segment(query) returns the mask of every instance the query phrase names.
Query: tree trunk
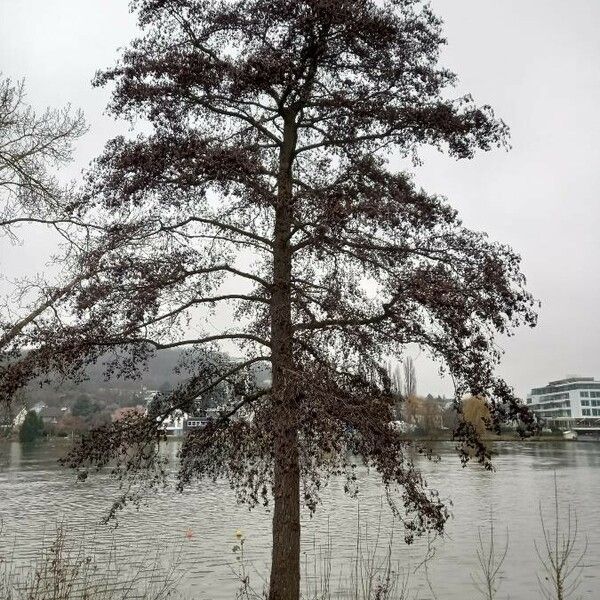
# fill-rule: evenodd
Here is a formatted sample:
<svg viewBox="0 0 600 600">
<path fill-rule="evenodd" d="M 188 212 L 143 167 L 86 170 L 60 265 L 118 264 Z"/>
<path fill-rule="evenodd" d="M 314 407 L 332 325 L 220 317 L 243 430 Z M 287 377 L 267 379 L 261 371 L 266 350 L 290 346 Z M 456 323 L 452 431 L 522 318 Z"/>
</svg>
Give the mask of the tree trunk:
<svg viewBox="0 0 600 600">
<path fill-rule="evenodd" d="M 292 164 L 296 141 L 295 115 L 289 115 L 285 118 L 283 143 L 280 153 L 278 180 L 278 192 L 275 216 L 273 274 L 273 286 L 271 302 L 272 397 L 274 405 L 272 429 L 274 438 L 274 473 L 273 492 L 274 498 L 272 562 L 270 579 L 269 600 L 300 600 L 300 487 L 298 441 L 298 413 L 295 386 L 290 380 L 290 374 L 293 370 L 291 296 L 292 255 L 290 245 L 292 218 Z"/>
<path fill-rule="evenodd" d="M 297 449 L 297 431 L 290 428 L 287 439 L 280 440 L 275 450 L 274 492 L 273 537 L 272 560 L 269 596 L 269 600 L 298 600 L 300 596 L 300 491 L 299 469 Z"/>
</svg>

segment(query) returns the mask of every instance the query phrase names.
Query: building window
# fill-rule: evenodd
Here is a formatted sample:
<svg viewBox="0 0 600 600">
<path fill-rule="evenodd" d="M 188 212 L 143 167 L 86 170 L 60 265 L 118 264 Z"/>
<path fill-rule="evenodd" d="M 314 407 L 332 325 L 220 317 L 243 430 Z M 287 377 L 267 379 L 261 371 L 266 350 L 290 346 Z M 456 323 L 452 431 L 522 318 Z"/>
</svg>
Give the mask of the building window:
<svg viewBox="0 0 600 600">
<path fill-rule="evenodd" d="M 589 397 L 589 393 L 586 391 L 581 391 L 580 394 L 580 396 L 584 398 L 588 398 Z"/>
<path fill-rule="evenodd" d="M 595 416 L 599 416 L 600 414 L 600 409 L 592 409 L 592 415 Z"/>
<path fill-rule="evenodd" d="M 587 409 L 582 409 L 582 415 L 585 416 L 590 416 L 591 412 L 589 408 Z"/>
<path fill-rule="evenodd" d="M 581 403 L 582 406 L 588 406 L 590 405 L 590 401 L 588 400 L 582 400 Z"/>
<path fill-rule="evenodd" d="M 527 403 L 528 405 L 532 403 L 532 399 L 531 398 L 527 398 Z"/>
</svg>

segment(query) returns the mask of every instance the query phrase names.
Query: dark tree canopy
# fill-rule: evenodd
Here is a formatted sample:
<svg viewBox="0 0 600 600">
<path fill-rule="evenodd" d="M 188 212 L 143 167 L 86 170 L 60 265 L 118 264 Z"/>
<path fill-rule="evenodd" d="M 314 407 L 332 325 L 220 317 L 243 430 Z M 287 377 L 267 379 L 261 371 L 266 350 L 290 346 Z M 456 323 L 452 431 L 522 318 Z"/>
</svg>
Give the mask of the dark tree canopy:
<svg viewBox="0 0 600 600">
<path fill-rule="evenodd" d="M 90 418 L 96 413 L 100 411 L 100 407 L 91 400 L 87 394 L 81 394 L 75 401 L 71 410 L 73 416 L 77 417 Z"/>
<path fill-rule="evenodd" d="M 68 321 L 49 315 L 29 340 L 38 349 L 29 363 L 42 370 L 114 349 L 115 367 L 131 375 L 154 349 L 184 346 L 191 348 L 185 366 L 191 378 L 171 392 L 165 415 L 263 362 L 272 368 L 272 386 L 266 389 L 247 386 L 214 424 L 185 438 L 178 477 L 182 486 L 195 477 L 228 477 L 242 498 L 252 504 L 274 498 L 274 538 L 271 600 L 297 598 L 300 499 L 314 510 L 323 478 L 329 473 L 347 474 L 349 491 L 354 489 L 354 451 L 379 472 L 386 487 L 400 489 L 407 540 L 428 529 L 441 531 L 448 513 L 436 493 L 426 486 L 400 433 L 391 428 L 394 400 L 385 366 L 389 356 L 402 356 L 407 344 L 416 344 L 442 362 L 455 381 L 457 399 L 466 393 L 485 397 L 490 404 L 490 428 L 515 417 L 531 424 L 531 417 L 504 382 L 493 375 L 499 355 L 493 336 L 536 321 L 531 297 L 525 290 L 518 257 L 511 249 L 465 227 L 446 200 L 416 187 L 407 172 L 391 170 L 387 159 L 399 155 L 418 164 L 418 147 L 434 146 L 459 159 L 505 144 L 508 129 L 487 106 L 478 106 L 468 97 L 450 99 L 455 75 L 437 65 L 442 38 L 441 24 L 424 3 L 414 0 L 139 0 L 132 2 L 144 33 L 127 48 L 117 66 L 96 76 L 95 84 L 115 86 L 110 108 L 115 116 L 149 124 L 142 134 L 112 139 L 91 171 L 78 218 L 99 223 L 108 234 L 94 238 L 93 268 L 64 303 Z M 163 468 L 150 449 L 157 436 L 155 419 L 132 417 L 88 435 L 66 462 L 77 467 L 117 460 L 128 474 L 139 468 Z M 487 466 L 490 459 L 475 430 L 460 418 L 455 435 L 465 461 L 471 448 Z M 238 362 L 196 360 L 225 342 L 237 344 Z M 232 325 L 215 329 L 211 310 L 229 305 Z M 242 407 L 249 418 L 236 418 Z M 74 263 L 86 265 L 85 253 Z"/>
<path fill-rule="evenodd" d="M 37 440 L 44 432 L 44 424 L 42 418 L 38 415 L 36 411 L 32 410 L 28 411 L 19 430 L 19 442 L 28 444 Z"/>
</svg>

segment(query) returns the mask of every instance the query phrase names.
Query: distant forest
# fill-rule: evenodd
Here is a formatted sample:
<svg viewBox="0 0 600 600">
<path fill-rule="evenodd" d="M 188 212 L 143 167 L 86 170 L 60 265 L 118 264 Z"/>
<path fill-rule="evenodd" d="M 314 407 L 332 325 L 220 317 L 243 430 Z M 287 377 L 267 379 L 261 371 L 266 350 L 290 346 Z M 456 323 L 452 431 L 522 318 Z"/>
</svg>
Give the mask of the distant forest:
<svg viewBox="0 0 600 600">
<path fill-rule="evenodd" d="M 19 395 L 20 404 L 30 407 L 41 401 L 51 407 L 65 406 L 70 408 L 83 394 L 101 405 L 128 406 L 146 403 L 152 391 L 168 391 L 188 377 L 187 373 L 178 369 L 184 358 L 184 351 L 177 349 L 169 349 L 156 352 L 148 361 L 146 367 L 140 370 L 136 377 L 126 377 L 111 373 L 110 364 L 114 357 L 108 354 L 86 367 L 84 376 L 80 382 L 57 379 L 51 382 L 32 381 Z M 268 377 L 270 373 L 257 370 L 256 376 L 259 380 Z"/>
</svg>

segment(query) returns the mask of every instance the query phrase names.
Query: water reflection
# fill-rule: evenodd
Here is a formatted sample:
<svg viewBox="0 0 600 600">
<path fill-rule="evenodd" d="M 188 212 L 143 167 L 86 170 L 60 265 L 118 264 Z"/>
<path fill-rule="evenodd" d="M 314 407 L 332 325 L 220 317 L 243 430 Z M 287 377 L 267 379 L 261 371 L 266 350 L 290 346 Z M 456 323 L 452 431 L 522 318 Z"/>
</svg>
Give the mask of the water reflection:
<svg viewBox="0 0 600 600">
<path fill-rule="evenodd" d="M 113 541 L 133 558 L 152 546 L 165 554 L 182 547 L 183 591 L 198 600 L 228 600 L 235 596 L 236 584 L 230 570 L 235 561 L 231 551 L 238 527 L 246 532 L 248 556 L 257 572 L 268 573 L 271 512 L 263 507 L 250 512 L 237 504 L 227 483 L 201 483 L 179 494 L 171 489 L 160 492 L 138 511 L 130 508 L 120 515 L 117 530 L 98 526 L 116 492 L 116 484 L 104 475 L 77 482 L 73 473 L 59 467 L 57 460 L 68 448 L 60 439 L 26 448 L 17 443 L 0 443 L 0 513 L 10 534 L 18 533 L 17 553 L 23 558 L 32 555 L 39 546 L 40 534 L 62 518 L 74 532 L 94 532 L 94 543 L 101 547 Z M 577 510 L 579 522 L 586 524 L 590 563 L 597 564 L 600 558 L 600 530 L 596 526 L 600 517 L 600 443 L 500 443 L 494 445 L 496 472 L 490 472 L 473 463 L 463 469 L 450 444 L 439 443 L 434 448 L 443 459 L 438 463 L 417 458 L 431 485 L 454 502 L 446 537 L 436 542 L 436 557 L 429 567 L 431 579 L 440 598 L 452 600 L 474 597 L 470 573 L 476 568 L 475 543 L 478 528 L 489 525 L 491 507 L 499 533 L 508 529 L 510 545 L 500 597 L 533 598 L 538 596 L 536 577 L 538 569 L 533 542 L 540 539 L 539 502 L 545 511 L 551 508 L 555 472 L 559 488 L 561 510 L 570 503 Z M 334 580 L 354 554 L 358 507 L 362 525 L 373 529 L 380 524 L 384 532 L 391 526 L 392 518 L 375 475 L 362 468 L 359 473 L 359 501 L 352 500 L 342 493 L 343 482 L 334 479 L 322 494 L 323 504 L 313 517 L 304 513 L 303 546 L 307 555 L 331 535 Z M 426 551 L 425 539 L 406 548 L 399 530 L 394 546 L 394 557 L 404 565 L 413 567 L 420 563 Z M 600 579 L 593 569 L 588 569 L 580 593 L 583 598 L 595 598 Z M 421 574 L 413 576 L 413 588 L 420 588 L 422 599 L 428 596 Z M 163 450 L 176 462 L 178 443 L 168 443 Z"/>
</svg>

